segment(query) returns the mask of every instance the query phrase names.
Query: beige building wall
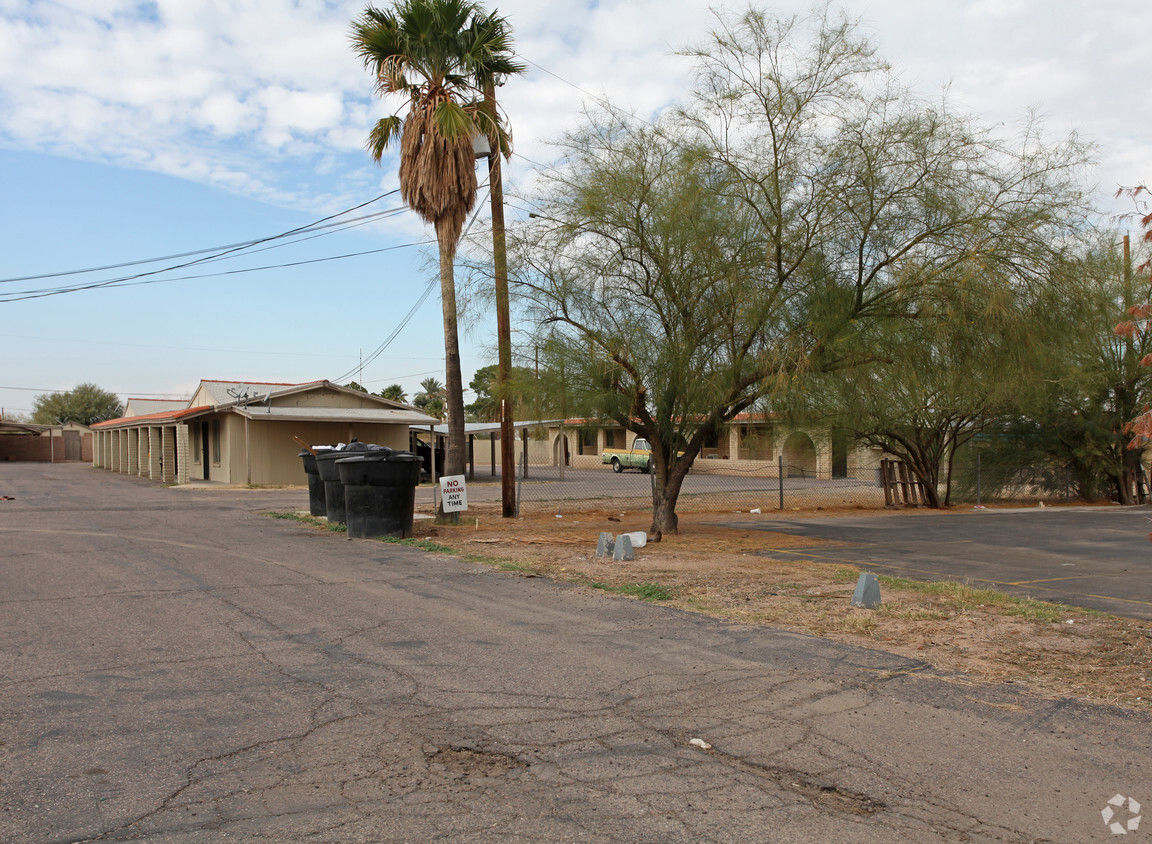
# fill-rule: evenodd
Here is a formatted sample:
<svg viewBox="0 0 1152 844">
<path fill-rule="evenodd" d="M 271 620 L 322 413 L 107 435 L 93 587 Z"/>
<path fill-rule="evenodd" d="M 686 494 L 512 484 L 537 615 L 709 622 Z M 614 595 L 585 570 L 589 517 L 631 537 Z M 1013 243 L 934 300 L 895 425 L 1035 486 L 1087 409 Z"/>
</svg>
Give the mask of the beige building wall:
<svg viewBox="0 0 1152 844">
<path fill-rule="evenodd" d="M 247 440 L 252 445 L 251 462 L 251 484 L 305 484 L 307 480 L 299 454 L 301 447 L 294 439 L 294 435 L 311 445 L 335 445 L 342 442 L 346 444 L 356 438 L 361 442 L 380 445 L 396 450 L 407 451 L 409 444 L 407 424 L 348 423 L 344 422 L 317 423 L 266 422 L 252 418 L 248 423 Z M 240 457 L 231 464 L 232 483 L 246 483 L 249 468 L 241 449 L 237 449 Z M 236 416 L 236 420 L 241 423 L 237 443 L 244 443 L 243 418 Z"/>
<path fill-rule="evenodd" d="M 529 466 L 537 465 L 558 466 L 562 453 L 558 427 L 528 429 L 527 451 Z M 494 451 L 492 440 L 485 435 L 477 435 L 475 442 L 475 460 L 478 472 L 492 462 L 493 451 L 497 470 L 502 464 L 502 444 L 498 434 L 495 434 Z M 575 429 L 565 428 L 564 432 L 568 439 L 570 460 L 568 465 L 575 465 L 577 446 L 576 433 Z M 516 431 L 516 440 L 514 451 L 516 464 L 519 468 L 525 452 L 523 429 Z"/>
<path fill-rule="evenodd" d="M 307 481 L 299 455 L 300 447 L 294 436 L 312 445 L 332 445 L 351 442 L 354 437 L 362 442 L 381 445 L 397 450 L 408 450 L 408 424 L 328 422 L 295 422 L 244 417 L 234 413 L 207 414 L 191 422 L 188 427 L 189 459 L 186 466 L 189 479 L 234 484 L 303 484 Z M 216 426 L 219 430 L 219 460 L 217 456 Z M 207 436 L 207 464 L 205 464 L 205 436 Z"/>
<path fill-rule="evenodd" d="M 821 428 L 795 428 L 778 424 L 771 425 L 737 422 L 729 426 L 721 434 L 715 447 L 706 450 L 693 464 L 692 471 L 702 474 L 739 474 L 754 473 L 775 478 L 779 472 L 779 460 L 783 458 L 786 474 L 803 474 L 809 478 L 830 479 L 833 474 L 833 448 L 831 431 Z M 584 444 L 581 455 L 580 438 L 586 434 L 586 428 L 553 426 L 548 428 L 544 448 L 532 444 L 529 449 L 530 465 L 558 465 L 563 453 L 562 432 L 568 443 L 569 465 L 578 468 L 594 468 L 603 465 L 601 455 L 604 448 L 629 448 L 637 435 L 630 431 L 609 427 L 596 430 L 594 442 Z M 881 456 L 880 451 L 848 442 L 846 463 L 848 477 L 867 479 L 876 471 Z M 517 445 L 517 462 L 519 466 L 521 450 Z"/>
</svg>

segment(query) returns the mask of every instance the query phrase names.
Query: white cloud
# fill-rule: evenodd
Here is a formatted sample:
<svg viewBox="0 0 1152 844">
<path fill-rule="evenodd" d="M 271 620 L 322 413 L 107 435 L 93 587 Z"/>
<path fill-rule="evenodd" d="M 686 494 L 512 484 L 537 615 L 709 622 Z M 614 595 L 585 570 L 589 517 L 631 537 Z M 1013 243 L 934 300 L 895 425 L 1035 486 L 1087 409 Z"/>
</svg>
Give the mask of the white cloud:
<svg viewBox="0 0 1152 844">
<path fill-rule="evenodd" d="M 260 91 L 255 98 L 266 112 L 265 123 L 270 126 L 282 127 L 286 130 L 307 135 L 338 125 L 343 113 L 342 99 L 338 92 L 312 92 L 288 90 L 279 86 L 271 86 Z"/>
<path fill-rule="evenodd" d="M 299 4 L 290 0 L 161 0 L 152 4 L 106 0 L 7 0 L 0 5 L 0 142 L 10 147 L 53 152 L 155 169 L 261 195 L 295 196 L 303 204 L 325 192 L 297 171 L 320 169 L 336 178 L 344 155 L 347 184 L 369 185 L 375 179 L 361 145 L 373 121 L 398 105 L 373 99 L 371 81 L 348 46 L 349 25 L 364 3 Z M 860 17 L 909 84 L 930 95 L 951 83 L 951 100 L 993 122 L 1012 122 L 1032 105 L 1049 115 L 1053 134 L 1078 129 L 1103 143 L 1103 182 L 1138 180 L 1150 174 L 1121 171 L 1147 165 L 1152 148 L 1145 135 L 1152 109 L 1139 87 L 1146 62 L 1137 34 L 1148 31 L 1152 10 L 1133 4 L 991 0 L 922 5 L 910 16 L 905 0 L 852 0 L 847 9 Z M 532 65 L 524 78 L 513 80 L 498 94 L 513 123 L 518 153 L 545 162 L 555 154 L 544 144 L 581 120 L 581 103 L 604 97 L 647 118 L 684 96 L 692 65 L 673 51 L 704 40 L 714 20 L 699 0 L 607 0 L 591 3 L 508 0 L 498 6 L 515 27 L 518 50 Z M 807 12 L 809 4 L 788 0 L 771 5 L 782 14 Z M 728 0 L 720 5 L 740 11 L 743 0 Z"/>
<path fill-rule="evenodd" d="M 254 122 L 253 116 L 246 105 L 230 94 L 220 93 L 205 98 L 199 105 L 199 113 L 202 123 L 210 128 L 216 133 L 223 136 L 229 136 L 237 134 L 252 126 Z"/>
</svg>

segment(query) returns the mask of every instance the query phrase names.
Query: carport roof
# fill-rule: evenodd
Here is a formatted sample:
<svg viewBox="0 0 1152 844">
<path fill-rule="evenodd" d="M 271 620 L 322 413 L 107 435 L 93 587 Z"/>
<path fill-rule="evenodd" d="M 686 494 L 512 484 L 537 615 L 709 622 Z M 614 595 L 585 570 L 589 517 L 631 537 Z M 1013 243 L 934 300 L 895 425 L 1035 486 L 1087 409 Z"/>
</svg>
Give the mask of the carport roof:
<svg viewBox="0 0 1152 844">
<path fill-rule="evenodd" d="M 502 429 L 500 422 L 486 422 L 482 423 L 465 423 L 465 434 L 478 434 L 498 432 Z M 449 435 L 448 425 L 437 420 L 430 419 L 429 422 L 438 423 L 433 425 L 427 424 L 414 424 L 410 426 L 416 431 L 428 431 L 430 427 L 439 435 Z M 527 420 L 514 422 L 513 426 L 516 430 L 540 426 L 555 425 L 565 420 Z"/>
<path fill-rule="evenodd" d="M 0 433 L 27 434 L 34 435 L 38 435 L 52 428 L 60 427 L 59 426 L 0 421 Z"/>
<path fill-rule="evenodd" d="M 98 429 L 124 427 L 180 421 L 184 419 L 210 412 L 213 408 L 209 406 L 198 406 L 198 407 L 156 412 L 148 414 L 115 419 L 93 424 L 92 429 Z"/>
</svg>

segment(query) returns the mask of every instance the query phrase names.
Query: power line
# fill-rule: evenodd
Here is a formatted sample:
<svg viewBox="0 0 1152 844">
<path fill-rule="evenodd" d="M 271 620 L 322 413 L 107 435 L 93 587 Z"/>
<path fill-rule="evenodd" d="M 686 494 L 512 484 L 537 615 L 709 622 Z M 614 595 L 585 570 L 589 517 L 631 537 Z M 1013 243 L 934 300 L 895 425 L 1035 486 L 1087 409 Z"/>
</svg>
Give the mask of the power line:
<svg viewBox="0 0 1152 844">
<path fill-rule="evenodd" d="M 206 264 L 232 257 L 241 252 L 248 256 L 264 250 L 250 250 L 250 246 L 269 242 L 322 228 L 320 224 L 370 203 L 365 203 L 357 207 L 309 225 L 274 236 L 247 242 L 242 246 L 224 248 L 207 257 L 155 270 L 94 282 L 55 287 L 0 293 L 0 303 L 20 301 L 89 290 L 140 285 L 173 281 L 203 278 L 303 265 L 378 253 L 422 244 L 429 241 L 419 241 L 385 248 L 314 259 L 225 272 L 157 279 L 152 277 L 184 268 Z M 372 219 L 401 213 L 407 209 L 397 208 L 381 212 L 377 215 L 368 215 Z M 359 218 L 354 224 L 362 225 L 365 218 Z M 289 241 L 294 244 L 310 238 Z M 383 197 L 377 197 L 373 202 Z"/>
<path fill-rule="evenodd" d="M 309 231 L 320 225 L 367 206 L 395 192 L 390 191 L 351 208 L 320 219 L 305 226 L 298 227 L 279 234 L 247 242 L 245 244 L 214 250 L 215 254 L 208 258 L 203 258 L 135 275 L 85 285 L 33 291 L 23 291 L 13 295 L 8 301 L 14 301 L 25 298 L 39 298 L 43 295 L 56 295 L 61 293 L 112 286 L 124 281 L 128 281 L 201 264 L 239 252 L 252 246 L 274 241 Z M 40 294 L 24 296 L 23 293 Z"/>
<path fill-rule="evenodd" d="M 534 62 L 530 59 L 520 54 L 516 56 L 541 71 L 568 85 L 595 100 L 600 101 L 607 101 L 601 97 L 590 92 L 573 83 L 561 76 Z"/>
<path fill-rule="evenodd" d="M 341 382 L 362 371 L 364 365 L 369 364 L 378 358 L 399 334 L 429 297 L 437 280 L 433 277 L 426 285 L 424 290 L 416 302 L 401 321 L 377 348 L 365 359 L 359 362 L 355 367 L 336 378 L 330 379 L 335 383 Z M 484 207 L 484 198 L 488 197 L 487 181 L 481 187 L 485 187 L 484 196 L 477 202 L 476 210 L 460 235 L 461 240 L 467 235 Z"/>
<path fill-rule="evenodd" d="M 265 242 L 270 238 L 263 238 L 253 240 L 162 256 L 94 267 L 19 277 L 0 279 L 0 284 L 38 280 L 91 273 L 180 259 L 192 256 L 229 250 L 241 249 Z M 407 210 L 402 206 L 349 220 L 323 224 L 315 224 L 295 231 L 300 234 L 327 229 L 334 229 L 350 228 Z M 376 201 L 396 191 L 392 191 L 372 201 Z M 275 235 L 275 238 L 283 238 L 290 234 Z M 312 238 L 302 238 L 299 242 Z"/>
<path fill-rule="evenodd" d="M 191 280 L 220 277 L 302 266 L 376 254 L 412 247 L 433 244 L 434 240 L 423 240 L 370 250 L 285 263 L 211 273 L 204 273 L 164 278 L 143 278 L 149 274 L 144 274 L 87 285 L 52 289 L 41 291 L 23 291 L 12 294 L 0 294 L 0 303 L 13 302 L 93 289 L 110 289 Z"/>
</svg>

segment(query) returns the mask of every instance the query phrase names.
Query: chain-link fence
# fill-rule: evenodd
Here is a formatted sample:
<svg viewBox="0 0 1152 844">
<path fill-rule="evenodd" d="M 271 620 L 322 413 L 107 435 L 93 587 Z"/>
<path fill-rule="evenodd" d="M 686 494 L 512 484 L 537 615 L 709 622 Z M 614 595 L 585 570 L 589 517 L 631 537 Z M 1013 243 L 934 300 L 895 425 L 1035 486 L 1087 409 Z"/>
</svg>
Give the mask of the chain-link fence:
<svg viewBox="0 0 1152 844">
<path fill-rule="evenodd" d="M 731 460 L 711 454 L 697 460 L 683 482 L 676 508 L 679 513 L 799 511 L 925 507 L 933 502 L 909 468 L 876 450 L 856 449 L 841 461 L 785 458 Z M 517 507 L 523 514 L 599 512 L 633 512 L 651 509 L 653 475 L 632 468 L 617 472 L 601 455 L 573 455 L 570 463 L 562 466 L 559 451 L 550 461 L 546 452 L 523 449 L 517 455 Z M 979 450 L 971 449 L 957 456 L 951 467 L 942 466 L 935 496 L 940 504 L 963 506 L 1052 505 L 1120 500 L 1115 483 L 1087 483 L 1072 467 L 1058 463 L 1019 467 L 983 459 Z M 484 448 L 475 448 L 476 464 L 470 468 L 468 483 L 470 506 L 496 505 L 500 500 L 499 462 Z M 1148 501 L 1144 469 L 1140 466 L 1131 478 L 1127 502 Z"/>
<path fill-rule="evenodd" d="M 877 470 L 860 472 L 854 477 L 821 478 L 799 466 L 764 461 L 759 465 L 722 465 L 727 461 L 699 460 L 685 478 L 677 504 L 678 512 L 719 512 L 794 509 L 883 507 L 885 502 L 883 489 Z M 518 480 L 519 507 L 521 512 L 574 512 L 596 510 L 628 510 L 645 509 L 651 507 L 653 475 L 637 470 L 614 471 L 610 464 L 591 467 L 526 466 L 521 462 Z"/>
<path fill-rule="evenodd" d="M 805 471 L 803 467 L 764 463 L 760 466 L 726 466 L 724 461 L 699 460 L 684 479 L 677 505 L 677 512 L 734 512 L 851 509 L 929 506 L 930 500 L 912 472 L 894 460 L 883 459 L 838 476 L 822 477 Z M 614 472 L 610 465 L 590 468 L 543 466 L 520 465 L 517 487 L 520 513 L 633 510 L 651 507 L 653 476 L 637 471 Z M 942 504 L 975 506 L 1065 504 L 1088 500 L 1081 497 L 1075 473 L 1070 468 L 1057 465 L 1021 468 L 1009 476 L 987 472 L 977 462 L 953 466 L 950 480 L 946 468 L 937 487 L 937 499 Z M 1146 501 L 1146 488 L 1137 484 L 1132 500 Z"/>
</svg>

